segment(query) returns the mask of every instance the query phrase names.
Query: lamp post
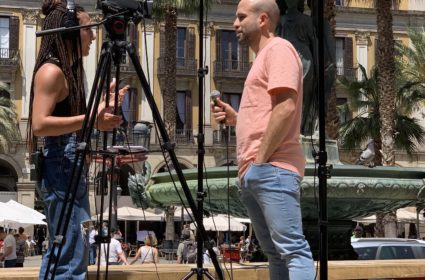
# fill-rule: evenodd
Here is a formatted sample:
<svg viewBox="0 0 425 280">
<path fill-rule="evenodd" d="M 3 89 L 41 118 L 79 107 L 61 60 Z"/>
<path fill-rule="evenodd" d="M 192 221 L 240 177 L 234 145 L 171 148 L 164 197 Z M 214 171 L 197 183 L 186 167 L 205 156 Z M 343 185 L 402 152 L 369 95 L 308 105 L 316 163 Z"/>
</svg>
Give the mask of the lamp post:
<svg viewBox="0 0 425 280">
<path fill-rule="evenodd" d="M 146 148 L 147 149 L 149 149 L 150 143 L 150 136 L 152 127 L 152 123 L 151 123 L 147 121 L 138 121 L 134 123 L 133 130 L 133 144 L 137 146 L 142 146 Z"/>
</svg>

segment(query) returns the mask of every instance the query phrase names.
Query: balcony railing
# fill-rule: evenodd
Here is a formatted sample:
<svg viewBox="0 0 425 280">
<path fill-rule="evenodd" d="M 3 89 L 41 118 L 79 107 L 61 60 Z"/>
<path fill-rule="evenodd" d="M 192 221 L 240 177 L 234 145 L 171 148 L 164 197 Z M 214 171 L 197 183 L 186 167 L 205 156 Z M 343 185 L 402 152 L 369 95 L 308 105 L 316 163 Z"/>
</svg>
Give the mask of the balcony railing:
<svg viewBox="0 0 425 280">
<path fill-rule="evenodd" d="M 220 61 L 215 61 L 214 64 L 214 74 L 215 78 L 241 78 L 245 79 L 249 71 L 251 66 L 249 62 L 247 62 L 236 60 L 224 60 Z"/>
<path fill-rule="evenodd" d="M 220 4 L 221 3 L 222 4 L 233 5 L 237 5 L 239 1 L 240 0 L 221 0 Z"/>
<path fill-rule="evenodd" d="M 19 50 L 6 48 L 0 48 L 0 65 L 5 66 L 15 66 L 19 65 Z"/>
<path fill-rule="evenodd" d="M 189 76 L 196 77 L 197 75 L 197 61 L 196 59 L 176 58 L 176 72 L 177 76 Z M 169 67 L 166 65 L 163 57 L 159 57 L 158 60 L 158 75 L 165 75 L 165 67 Z"/>
<path fill-rule="evenodd" d="M 174 140 L 176 144 L 193 144 L 195 143 L 193 135 L 193 130 L 191 129 L 176 129 L 175 131 L 175 135 Z"/>
<path fill-rule="evenodd" d="M 337 67 L 337 75 L 340 76 L 344 76 L 348 79 L 352 80 L 356 79 L 357 73 L 357 68 L 339 67 Z"/>
<path fill-rule="evenodd" d="M 227 144 L 232 145 L 236 145 L 236 137 L 234 131 L 230 131 L 230 133 L 226 132 L 223 130 L 214 130 L 213 133 L 213 144 L 218 145 L 223 145 Z M 231 128 L 231 130 L 234 130 L 234 128 Z"/>
</svg>

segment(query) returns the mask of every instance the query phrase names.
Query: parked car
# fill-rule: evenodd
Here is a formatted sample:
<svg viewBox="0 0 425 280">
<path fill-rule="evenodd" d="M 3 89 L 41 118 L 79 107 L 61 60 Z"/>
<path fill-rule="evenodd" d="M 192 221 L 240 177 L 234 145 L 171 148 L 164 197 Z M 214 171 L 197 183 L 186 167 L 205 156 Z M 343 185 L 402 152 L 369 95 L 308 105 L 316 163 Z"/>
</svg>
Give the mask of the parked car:
<svg viewBox="0 0 425 280">
<path fill-rule="evenodd" d="M 420 240 L 413 239 L 393 238 L 359 238 L 351 241 L 352 246 L 358 255 L 358 260 L 375 260 L 398 259 L 425 259 L 425 242 Z"/>
</svg>

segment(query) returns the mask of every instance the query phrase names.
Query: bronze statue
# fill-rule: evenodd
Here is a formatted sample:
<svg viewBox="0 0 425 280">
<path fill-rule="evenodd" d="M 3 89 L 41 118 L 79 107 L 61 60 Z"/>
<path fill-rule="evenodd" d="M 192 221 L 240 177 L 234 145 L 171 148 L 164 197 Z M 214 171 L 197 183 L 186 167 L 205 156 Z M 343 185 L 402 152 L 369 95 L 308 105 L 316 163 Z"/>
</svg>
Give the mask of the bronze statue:
<svg viewBox="0 0 425 280">
<path fill-rule="evenodd" d="M 303 93 L 304 91 L 303 102 L 303 107 L 301 129 L 301 134 L 306 135 L 311 135 L 314 133 L 318 114 L 317 76 L 318 70 L 317 66 L 318 50 L 316 31 L 313 22 L 314 18 L 304 14 L 304 0 L 277 0 L 281 14 L 280 26 L 278 27 L 277 34 L 291 42 L 297 50 L 303 65 L 304 77 Z M 335 78 L 335 45 L 333 37 L 330 30 L 329 24 L 325 21 L 325 100 L 328 98 Z M 316 8 L 308 1 L 311 10 Z M 316 1 L 312 1 L 313 5 L 317 5 Z"/>
</svg>

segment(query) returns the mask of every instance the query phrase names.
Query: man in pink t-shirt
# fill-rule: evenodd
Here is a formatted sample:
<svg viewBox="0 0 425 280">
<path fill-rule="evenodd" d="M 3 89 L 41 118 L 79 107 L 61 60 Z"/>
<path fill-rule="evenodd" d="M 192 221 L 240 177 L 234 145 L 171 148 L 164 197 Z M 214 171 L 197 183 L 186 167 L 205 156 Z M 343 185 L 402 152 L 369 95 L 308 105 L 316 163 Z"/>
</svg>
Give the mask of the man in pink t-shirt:
<svg viewBox="0 0 425 280">
<path fill-rule="evenodd" d="M 314 267 L 310 247 L 303 234 L 300 204 L 300 182 L 304 174 L 305 162 L 304 156 L 299 140 L 303 91 L 302 76 L 302 65 L 295 49 L 288 41 L 273 35 L 279 19 L 279 10 L 274 0 L 241 0 L 238 5 L 234 27 L 240 44 L 248 45 L 257 55 L 246 80 L 238 113 L 228 104 L 219 100 L 211 106 L 216 122 L 223 122 L 227 125 L 236 125 L 237 154 L 241 187 L 241 201 L 246 207 L 257 237 L 270 263 L 270 279 L 275 280 L 289 279 L 304 280 L 315 279 Z"/>
</svg>

